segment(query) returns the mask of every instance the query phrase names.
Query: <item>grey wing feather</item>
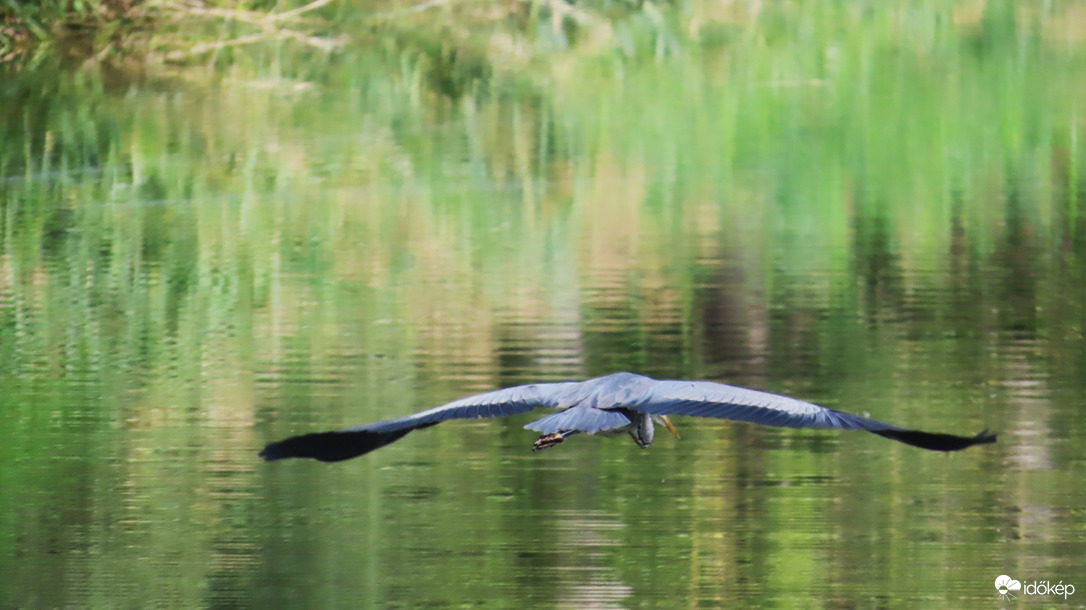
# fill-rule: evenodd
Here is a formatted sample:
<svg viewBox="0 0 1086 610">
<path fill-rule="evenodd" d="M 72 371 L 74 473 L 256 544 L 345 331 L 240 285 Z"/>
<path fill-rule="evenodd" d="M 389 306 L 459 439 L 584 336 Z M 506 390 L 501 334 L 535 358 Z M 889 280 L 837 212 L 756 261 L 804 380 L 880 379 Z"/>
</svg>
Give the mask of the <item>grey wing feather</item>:
<svg viewBox="0 0 1086 610">
<path fill-rule="evenodd" d="M 773 426 L 797 428 L 829 428 L 863 430 L 920 448 L 937 451 L 958 451 L 974 445 L 994 443 L 997 437 L 985 430 L 971 437 L 911 430 L 859 416 L 830 409 L 788 397 L 711 382 L 663 381 L 658 383 L 633 408 L 646 413 L 660 415 L 688 415 L 735 420 Z"/>
<path fill-rule="evenodd" d="M 525 425 L 525 429 L 533 430 L 545 435 L 558 432 L 577 431 L 589 434 L 594 434 L 599 432 L 628 426 L 631 422 L 630 418 L 622 411 L 589 407 L 578 406 L 555 413 Z"/>
<path fill-rule="evenodd" d="M 562 408 L 569 405 L 564 404 L 563 397 L 565 391 L 581 384 L 575 382 L 524 385 L 504 389 L 464 398 L 421 412 L 395 419 L 342 430 L 342 432 L 351 432 L 363 430 L 378 432 L 390 432 L 433 424 L 452 419 L 470 419 L 503 417 L 525 412 L 541 407 Z"/>
<path fill-rule="evenodd" d="M 396 419 L 335 431 L 313 433 L 291 437 L 266 445 L 259 455 L 268 461 L 290 458 L 311 458 L 328 462 L 342 461 L 365 454 L 396 441 L 413 430 L 428 427 L 450 419 L 463 419 L 501 417 L 529 411 L 537 407 L 567 408 L 575 402 L 575 389 L 581 385 L 576 382 L 564 382 L 519 386 L 460 399 L 438 407 Z"/>
<path fill-rule="evenodd" d="M 796 428 L 822 428 L 859 429 L 871 431 L 901 430 L 896 426 L 841 412 L 789 397 L 712 382 L 660 381 L 653 388 L 649 395 L 634 408 L 647 413 L 662 415 L 686 415 L 743 421 L 765 425 Z"/>
</svg>

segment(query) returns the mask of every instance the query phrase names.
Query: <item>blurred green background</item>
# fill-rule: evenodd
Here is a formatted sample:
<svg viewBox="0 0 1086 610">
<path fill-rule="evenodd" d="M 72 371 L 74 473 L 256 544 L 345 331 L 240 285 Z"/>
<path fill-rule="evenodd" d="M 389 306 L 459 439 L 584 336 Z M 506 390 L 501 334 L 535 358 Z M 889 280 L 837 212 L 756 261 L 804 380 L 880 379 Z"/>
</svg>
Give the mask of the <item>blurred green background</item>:
<svg viewBox="0 0 1086 610">
<path fill-rule="evenodd" d="M 11 62 L 0 68 L 0 570 L 0 607 L 722 607 L 954 607 L 999 603 L 996 576 L 1086 586 L 1083 394 L 1086 389 L 1086 229 L 1081 210 L 1086 191 L 1086 3 L 1057 1 L 597 2 L 81 2 L 43 4 L 38 14 L 10 1 L 0 5 Z M 395 417 L 480 391 L 539 380 L 581 379 L 622 370 L 658 377 L 708 379 L 782 393 L 909 427 L 968 435 L 990 426 L 1000 442 L 954 455 L 930 454 L 869 435 L 757 428 L 737 423 L 680 419 L 681 441 L 662 437 L 645 452 L 625 439 L 576 438 L 546 453 L 531 454 L 530 417 L 440 425 L 359 460 L 333 465 L 257 460 L 262 444 L 283 436 Z M 1082 604 L 1045 595 L 1027 602 Z"/>
</svg>

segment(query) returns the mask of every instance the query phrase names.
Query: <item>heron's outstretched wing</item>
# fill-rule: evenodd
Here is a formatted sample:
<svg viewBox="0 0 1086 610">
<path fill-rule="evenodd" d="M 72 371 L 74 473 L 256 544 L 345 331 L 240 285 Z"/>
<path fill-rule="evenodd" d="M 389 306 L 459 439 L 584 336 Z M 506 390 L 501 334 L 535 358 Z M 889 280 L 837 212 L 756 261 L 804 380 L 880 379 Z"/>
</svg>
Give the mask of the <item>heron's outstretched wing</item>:
<svg viewBox="0 0 1086 610">
<path fill-rule="evenodd" d="M 711 382 L 671 381 L 659 381 L 634 409 L 651 414 L 698 416 L 743 421 L 765 425 L 798 428 L 831 428 L 864 430 L 920 448 L 939 451 L 957 451 L 973 445 L 996 442 L 996 436 L 986 430 L 973 437 L 966 437 L 904 429 L 897 426 L 826 408 L 810 403 L 779 395 Z"/>
<path fill-rule="evenodd" d="M 545 435 L 561 432 L 576 431 L 591 434 L 622 428 L 631 424 L 631 419 L 623 410 L 613 409 L 602 409 L 585 406 L 577 406 L 557 412 L 525 425 L 525 429 L 532 430 Z"/>
<path fill-rule="evenodd" d="M 305 457 L 327 462 L 341 461 L 362 455 L 398 440 L 413 430 L 428 427 L 449 419 L 465 419 L 503 417 L 532 410 L 537 407 L 564 408 L 573 405 L 572 394 L 580 382 L 534 384 L 513 387 L 460 399 L 438 407 L 396 419 L 335 431 L 314 433 L 291 437 L 268 445 L 259 454 L 267 461 L 298 457 Z"/>
</svg>

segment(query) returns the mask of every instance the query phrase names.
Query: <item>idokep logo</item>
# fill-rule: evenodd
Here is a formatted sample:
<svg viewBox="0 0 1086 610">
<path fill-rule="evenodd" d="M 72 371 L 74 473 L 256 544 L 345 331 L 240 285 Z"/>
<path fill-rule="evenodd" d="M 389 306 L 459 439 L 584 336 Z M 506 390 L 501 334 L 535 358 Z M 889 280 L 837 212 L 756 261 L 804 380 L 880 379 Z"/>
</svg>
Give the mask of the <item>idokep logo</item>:
<svg viewBox="0 0 1086 610">
<path fill-rule="evenodd" d="M 1011 591 L 1019 591 L 1021 588 L 1021 584 L 1019 580 L 1014 580 L 1010 577 L 1006 575 L 1001 575 L 995 579 L 995 587 L 999 592 L 1001 599 L 1016 599 L 1016 597 Z"/>
<path fill-rule="evenodd" d="M 1026 595 L 1033 596 L 1058 595 L 1065 599 L 1075 593 L 1073 584 L 1065 584 L 1061 581 L 1054 585 L 1047 581 L 1034 581 L 1023 586 L 1021 582 L 1013 579 L 1007 575 L 1001 575 L 995 579 L 995 586 L 1002 599 L 1017 599 L 1013 592 L 1020 591 Z"/>
</svg>

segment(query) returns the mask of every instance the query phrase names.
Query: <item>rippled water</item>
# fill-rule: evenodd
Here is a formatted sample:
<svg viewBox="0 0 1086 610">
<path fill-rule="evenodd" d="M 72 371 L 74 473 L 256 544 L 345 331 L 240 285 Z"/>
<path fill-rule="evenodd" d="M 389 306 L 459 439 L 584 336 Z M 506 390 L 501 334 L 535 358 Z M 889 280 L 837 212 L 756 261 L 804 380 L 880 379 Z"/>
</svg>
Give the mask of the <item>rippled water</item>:
<svg viewBox="0 0 1086 610">
<path fill-rule="evenodd" d="M 952 308 L 957 290 L 948 268 L 930 268 L 913 278 L 903 274 L 895 307 L 850 308 L 806 297 L 814 278 L 841 287 L 866 280 L 830 273 L 775 278 L 773 288 L 730 306 L 727 280 L 701 283 L 692 314 L 667 306 L 668 285 L 585 286 L 571 293 L 581 305 L 540 315 L 510 314 L 482 333 L 453 317 L 418 326 L 417 348 L 398 355 L 382 348 L 381 337 L 405 332 L 398 320 L 351 321 L 355 287 L 337 287 L 334 299 L 296 303 L 298 319 L 273 322 L 255 307 L 253 328 L 225 333 L 226 356 L 206 351 L 194 361 L 177 357 L 172 371 L 95 370 L 94 359 L 8 381 L 6 424 L 34 432 L 6 442 L 6 575 L 21 583 L 20 604 L 48 607 L 73 598 L 95 606 L 142 599 L 165 605 L 403 607 L 519 603 L 573 607 L 763 604 L 875 605 L 989 601 L 998 574 L 1072 581 L 1083 572 L 1081 450 L 1075 443 L 1082 382 L 1071 359 L 1082 357 L 1080 337 L 971 325 L 973 316 L 996 316 L 1007 300 L 987 297 Z M 282 435 L 394 417 L 478 391 L 539 379 L 579 378 L 624 368 L 659 376 L 714 379 L 793 394 L 837 408 L 925 429 L 969 433 L 992 426 L 1001 442 L 953 455 L 927 453 L 865 434 L 783 430 L 688 418 L 677 421 L 683 440 L 662 436 L 646 451 L 623 439 L 576 438 L 549 452 L 531 453 L 533 434 L 520 428 L 532 417 L 451 423 L 414 434 L 374 454 L 342 464 L 257 461 L 259 446 Z M 1054 301 L 1073 301 L 1081 288 L 1065 285 Z M 662 301 L 649 317 L 641 293 Z M 999 268 L 984 266 L 977 277 L 999 277 Z M 288 280 L 305 286 L 315 279 L 299 274 Z M 1035 260 L 1039 277 L 1056 272 Z M 258 329 L 273 326 L 278 343 Z M 433 291 L 469 289 L 435 284 Z M 343 322 L 320 323 L 334 312 Z M 983 284 L 978 293 L 1001 292 Z"/>
</svg>

